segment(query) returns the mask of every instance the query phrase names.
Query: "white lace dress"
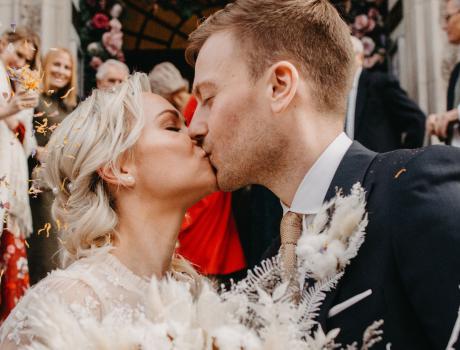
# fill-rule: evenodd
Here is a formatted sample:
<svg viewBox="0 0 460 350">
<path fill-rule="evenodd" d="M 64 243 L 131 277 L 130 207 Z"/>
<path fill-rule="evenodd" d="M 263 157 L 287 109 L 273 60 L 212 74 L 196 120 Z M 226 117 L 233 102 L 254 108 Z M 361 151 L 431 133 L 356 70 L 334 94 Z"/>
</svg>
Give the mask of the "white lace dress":
<svg viewBox="0 0 460 350">
<path fill-rule="evenodd" d="M 134 274 L 113 255 L 109 253 L 101 253 L 92 257 L 78 260 L 64 270 L 55 270 L 39 283 L 28 291 L 1 327 L 0 332 L 0 349 L 12 349 L 26 347 L 36 340 L 37 334 L 31 334 L 30 329 L 31 324 L 37 330 L 36 322 L 40 320 L 45 326 L 47 321 L 43 317 L 43 308 L 48 308 L 53 299 L 68 304 L 68 310 L 75 316 L 76 320 L 93 319 L 99 321 L 115 310 L 124 319 L 137 313 L 142 313 L 143 307 L 142 303 L 149 287 L 149 281 Z"/>
</svg>

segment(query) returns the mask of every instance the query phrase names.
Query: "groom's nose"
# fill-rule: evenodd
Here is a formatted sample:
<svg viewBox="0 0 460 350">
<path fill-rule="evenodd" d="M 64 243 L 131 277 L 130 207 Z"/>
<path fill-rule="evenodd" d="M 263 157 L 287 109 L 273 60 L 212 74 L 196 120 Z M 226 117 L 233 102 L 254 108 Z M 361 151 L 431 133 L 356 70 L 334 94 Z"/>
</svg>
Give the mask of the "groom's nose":
<svg viewBox="0 0 460 350">
<path fill-rule="evenodd" d="M 201 113 L 200 112 L 199 108 L 198 108 L 195 113 L 189 125 L 188 131 L 191 138 L 199 142 L 197 144 L 201 144 L 208 132 L 208 127 L 205 116 Z"/>
</svg>

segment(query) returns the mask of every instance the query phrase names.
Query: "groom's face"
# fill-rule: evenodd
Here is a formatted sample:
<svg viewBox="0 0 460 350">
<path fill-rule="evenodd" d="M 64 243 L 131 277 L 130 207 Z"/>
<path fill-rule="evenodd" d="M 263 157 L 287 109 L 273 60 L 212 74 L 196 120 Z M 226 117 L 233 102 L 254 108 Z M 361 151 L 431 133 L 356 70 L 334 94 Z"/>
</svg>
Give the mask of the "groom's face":
<svg viewBox="0 0 460 350">
<path fill-rule="evenodd" d="M 244 50 L 237 42 L 231 33 L 221 32 L 212 35 L 204 44 L 198 56 L 195 69 L 194 94 L 198 100 L 198 106 L 189 129 L 190 136 L 195 139 L 200 140 L 205 151 L 209 154 L 209 158 L 216 172 L 218 185 L 221 190 L 231 191 L 251 183 L 257 183 L 257 176 L 265 165 L 271 161 L 265 156 L 265 150 L 270 148 L 269 142 L 270 134 L 269 126 L 266 121 L 271 110 L 265 100 L 268 95 L 263 77 L 255 81 L 250 75 Z"/>
</svg>

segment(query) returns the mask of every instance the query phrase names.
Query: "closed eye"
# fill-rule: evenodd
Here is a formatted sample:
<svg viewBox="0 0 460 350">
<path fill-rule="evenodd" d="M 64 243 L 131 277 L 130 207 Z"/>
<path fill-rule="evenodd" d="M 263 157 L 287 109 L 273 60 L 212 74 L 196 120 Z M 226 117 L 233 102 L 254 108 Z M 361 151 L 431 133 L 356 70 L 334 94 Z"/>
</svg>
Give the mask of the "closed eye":
<svg viewBox="0 0 460 350">
<path fill-rule="evenodd" d="M 167 127 L 166 130 L 176 132 L 180 132 L 181 130 L 180 128 L 174 127 Z"/>
<path fill-rule="evenodd" d="M 214 97 L 213 95 L 212 97 L 206 98 L 203 102 L 203 103 L 201 104 L 206 105 L 210 102 L 211 102 L 211 101 Z"/>
</svg>

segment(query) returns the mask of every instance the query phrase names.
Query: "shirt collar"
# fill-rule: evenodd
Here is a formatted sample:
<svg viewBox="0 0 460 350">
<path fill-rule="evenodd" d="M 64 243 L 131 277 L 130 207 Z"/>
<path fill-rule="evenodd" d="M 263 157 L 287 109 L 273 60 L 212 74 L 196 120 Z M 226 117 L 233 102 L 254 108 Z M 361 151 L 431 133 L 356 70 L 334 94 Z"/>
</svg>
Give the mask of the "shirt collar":
<svg viewBox="0 0 460 350">
<path fill-rule="evenodd" d="M 359 80 L 363 69 L 362 67 L 358 67 L 356 71 L 354 76 L 353 83 L 353 88 L 357 88 L 359 84 Z"/>
<path fill-rule="evenodd" d="M 318 213 L 322 205 L 327 192 L 337 169 L 345 154 L 353 142 L 351 140 L 343 131 L 326 149 L 320 156 L 307 173 L 296 192 L 290 208 L 281 202 L 283 209 L 283 213 L 290 211 L 301 214 L 314 214 Z"/>
</svg>

